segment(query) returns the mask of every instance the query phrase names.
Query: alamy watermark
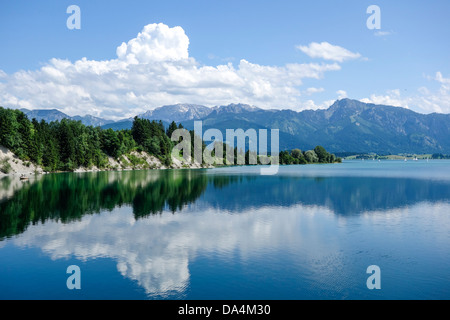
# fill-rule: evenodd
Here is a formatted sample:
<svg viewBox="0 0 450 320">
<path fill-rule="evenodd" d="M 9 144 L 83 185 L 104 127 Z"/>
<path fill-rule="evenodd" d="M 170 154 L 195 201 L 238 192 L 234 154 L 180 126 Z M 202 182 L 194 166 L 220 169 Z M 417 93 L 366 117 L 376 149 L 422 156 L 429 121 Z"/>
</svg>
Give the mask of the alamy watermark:
<svg viewBox="0 0 450 320">
<path fill-rule="evenodd" d="M 371 265 L 367 268 L 366 272 L 367 274 L 371 274 L 368 278 L 366 282 L 366 284 L 367 288 L 371 290 L 376 289 L 381 289 L 381 270 L 379 266 L 375 265 Z"/>
<path fill-rule="evenodd" d="M 81 29 L 81 10 L 79 6 L 75 5 L 71 5 L 67 8 L 66 13 L 68 14 L 72 14 L 67 18 L 66 25 L 69 30 L 77 29 L 77 30 Z"/>
<path fill-rule="evenodd" d="M 203 125 L 202 121 L 194 121 L 194 137 L 187 129 L 177 129 L 172 133 L 171 140 L 179 143 L 172 150 L 171 155 L 173 159 L 178 159 L 187 164 L 228 165 L 243 165 L 247 164 L 254 165 L 258 164 L 267 165 L 260 168 L 261 175 L 273 175 L 278 173 L 279 165 L 279 129 L 271 129 L 270 138 L 270 153 L 268 153 L 268 129 L 249 129 L 245 131 L 242 129 L 226 129 L 226 140 L 224 140 L 222 131 L 213 128 L 206 130 L 203 134 Z M 203 147 L 203 141 L 213 141 L 204 148 Z M 246 148 L 246 139 L 248 139 L 248 148 Z M 193 146 L 193 156 L 192 153 L 192 144 Z"/>
<path fill-rule="evenodd" d="M 368 18 L 366 22 L 366 24 L 367 28 L 371 30 L 376 29 L 378 30 L 381 29 L 381 11 L 379 6 L 375 5 L 371 5 L 367 8 L 366 12 L 367 14 L 371 14 Z"/>
<path fill-rule="evenodd" d="M 75 265 L 71 265 L 67 267 L 66 273 L 71 275 L 67 278 L 66 285 L 69 290 L 77 289 L 80 290 L 81 288 L 81 271 L 79 266 Z"/>
</svg>

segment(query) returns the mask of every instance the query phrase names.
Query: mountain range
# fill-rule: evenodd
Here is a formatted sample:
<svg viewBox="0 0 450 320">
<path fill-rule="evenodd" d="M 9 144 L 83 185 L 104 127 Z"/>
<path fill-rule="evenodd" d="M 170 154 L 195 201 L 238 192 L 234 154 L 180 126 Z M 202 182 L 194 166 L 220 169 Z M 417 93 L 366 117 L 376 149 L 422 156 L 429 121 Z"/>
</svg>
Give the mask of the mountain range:
<svg viewBox="0 0 450 320">
<path fill-rule="evenodd" d="M 102 126 L 108 124 L 115 123 L 111 120 L 107 120 L 90 115 L 82 116 L 76 116 L 72 117 L 56 109 L 41 109 L 31 110 L 23 108 L 19 110 L 21 111 L 29 117 L 27 118 L 31 119 L 35 118 L 38 121 L 45 120 L 46 122 L 59 121 L 65 118 L 68 119 L 79 121 L 88 126 Z"/>
<path fill-rule="evenodd" d="M 420 114 L 405 108 L 364 103 L 356 100 L 348 99 L 342 99 L 335 102 L 328 109 L 296 111 L 290 110 L 267 110 L 243 104 L 233 104 L 211 108 L 199 105 L 187 104 L 168 105 L 142 113 L 139 117 L 152 120 L 162 120 L 165 125 L 174 121 L 191 130 L 196 120 L 202 120 L 204 131 L 210 128 L 220 129 L 225 136 L 225 129 L 280 129 L 280 150 L 296 148 L 304 150 L 313 148 L 317 145 L 323 145 L 329 152 L 390 153 L 450 153 L 450 114 Z M 34 117 L 38 120 L 43 119 L 47 121 L 60 120 L 64 118 L 80 120 L 87 125 L 100 126 L 104 128 L 112 128 L 116 130 L 131 128 L 133 119 L 126 119 L 115 122 L 87 115 L 83 117 L 71 117 L 57 110 L 31 110 L 21 109 L 30 119 Z"/>
</svg>

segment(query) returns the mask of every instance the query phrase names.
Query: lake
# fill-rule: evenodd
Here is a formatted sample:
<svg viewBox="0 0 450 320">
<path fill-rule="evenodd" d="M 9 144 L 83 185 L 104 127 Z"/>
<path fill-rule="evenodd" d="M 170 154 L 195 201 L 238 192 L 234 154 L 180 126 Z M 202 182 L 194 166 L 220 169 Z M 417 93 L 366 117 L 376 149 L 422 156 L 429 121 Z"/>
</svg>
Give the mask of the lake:
<svg viewBox="0 0 450 320">
<path fill-rule="evenodd" d="M 0 179 L 0 299 L 318 299 L 450 299 L 450 160 L 387 161 L 345 161 L 341 164 L 294 166 L 281 166 L 278 174 L 273 176 L 259 176 L 259 167 L 250 166 L 197 170 L 164 170 L 52 174 L 33 177 L 28 181 L 20 181 L 17 176 Z M 69 290 L 66 285 L 69 265 L 79 265 L 81 290 Z M 369 275 L 366 271 L 370 265 L 379 266 L 381 289 L 369 290 L 366 284 Z"/>
</svg>

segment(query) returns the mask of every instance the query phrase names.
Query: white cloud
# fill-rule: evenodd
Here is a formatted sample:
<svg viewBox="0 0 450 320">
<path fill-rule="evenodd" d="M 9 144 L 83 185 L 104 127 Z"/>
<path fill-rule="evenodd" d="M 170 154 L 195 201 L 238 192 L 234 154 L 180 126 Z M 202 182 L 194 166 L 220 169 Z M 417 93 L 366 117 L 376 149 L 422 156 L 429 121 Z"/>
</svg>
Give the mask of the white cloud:
<svg viewBox="0 0 450 320">
<path fill-rule="evenodd" d="M 346 91 L 342 90 L 338 90 L 336 93 L 338 94 L 338 99 L 343 99 L 348 97 L 346 96 L 348 96 Z"/>
<path fill-rule="evenodd" d="M 336 101 L 334 100 L 328 100 L 324 101 L 321 103 L 316 103 L 314 100 L 310 99 L 305 101 L 300 102 L 296 108 L 294 108 L 292 109 L 296 111 L 309 110 L 327 109 Z"/>
<path fill-rule="evenodd" d="M 72 62 L 67 60 L 54 58 L 49 60 L 44 66 L 36 70 L 22 70 L 9 75 L 0 69 L 0 105 L 12 108 L 45 109 L 56 108 L 70 115 L 79 115 L 90 114 L 115 120 L 132 116 L 163 105 L 178 103 L 192 103 L 212 106 L 240 102 L 264 108 L 284 109 L 289 108 L 296 110 L 327 108 L 334 101 L 325 101 L 319 104 L 312 100 L 306 100 L 302 97 L 325 91 L 325 89 L 312 87 L 300 90 L 305 79 L 322 79 L 327 72 L 341 70 L 340 62 L 352 59 L 365 59 L 358 53 L 354 53 L 344 48 L 325 42 L 296 47 L 311 57 L 331 60 L 331 63 L 293 63 L 282 66 L 271 66 L 254 64 L 246 60 L 241 60 L 236 64 L 229 63 L 215 66 L 201 65 L 193 58 L 189 56 L 189 38 L 181 27 L 171 27 L 161 24 L 148 24 L 135 38 L 121 44 L 117 49 L 117 58 L 109 60 L 89 60 L 85 58 Z M 423 86 L 410 96 L 406 96 L 397 89 L 388 91 L 384 94 L 373 94 L 362 101 L 406 107 L 424 113 L 437 112 L 446 113 L 450 112 L 450 79 L 437 72 L 435 76 L 427 78 L 439 85 L 439 90 L 432 90 Z M 337 92 L 338 99 L 348 97 L 344 89 Z"/>
<path fill-rule="evenodd" d="M 331 44 L 327 42 L 316 43 L 318 42 L 312 42 L 307 46 L 303 46 L 299 45 L 297 48 L 312 58 L 318 58 L 340 62 L 347 60 L 349 60 L 361 58 L 361 54 L 352 52 L 342 47 Z"/>
<path fill-rule="evenodd" d="M 38 70 L 21 71 L 11 74 L 0 73 L 0 105 L 13 108 L 56 108 L 70 115 L 81 115 L 88 114 L 113 119 L 133 116 L 149 109 L 153 109 L 162 105 L 186 102 L 211 106 L 240 102 L 265 108 L 296 108 L 301 102 L 299 89 L 305 78 L 320 79 L 326 72 L 340 70 L 340 65 L 336 63 L 295 63 L 282 66 L 263 66 L 242 59 L 236 67 L 231 63 L 215 66 L 201 65 L 188 54 L 189 39 L 181 27 L 169 27 L 163 24 L 151 24 L 144 27 L 137 37 L 121 44 L 117 49 L 117 58 L 110 60 L 89 60 L 85 58 L 73 62 L 55 58 Z"/>
<path fill-rule="evenodd" d="M 399 89 L 395 89 L 393 90 L 388 90 L 385 95 L 379 95 L 373 94 L 368 98 L 361 99 L 361 101 L 367 103 L 371 103 L 385 105 L 396 106 L 405 108 L 409 108 L 408 103 L 409 99 L 401 97 L 400 91 Z"/>
<path fill-rule="evenodd" d="M 391 31 L 376 31 L 374 34 L 375 36 L 380 37 L 384 36 L 388 36 L 394 33 Z"/>
<path fill-rule="evenodd" d="M 139 33 L 137 37 L 131 40 L 127 43 L 123 42 L 121 46 L 118 47 L 116 52 L 119 59 L 135 64 L 142 63 L 147 63 L 153 61 L 168 61 L 187 59 L 189 55 L 188 53 L 189 39 L 182 28 L 178 26 L 170 29 L 166 24 L 159 23 L 146 25 L 143 30 Z"/>
<path fill-rule="evenodd" d="M 307 88 L 304 93 L 307 95 L 312 95 L 312 94 L 324 92 L 325 90 L 324 88 L 320 88 L 310 87 L 311 88 Z"/>
<path fill-rule="evenodd" d="M 443 77 L 441 72 L 437 72 L 435 78 L 435 80 L 441 83 L 441 92 L 449 94 L 448 93 L 449 90 L 450 92 L 450 78 L 445 78 Z"/>
<path fill-rule="evenodd" d="M 424 113 L 430 113 L 434 112 L 441 113 L 450 113 L 450 78 L 445 78 L 440 71 L 433 77 L 428 77 L 428 79 L 439 83 L 440 87 L 436 90 L 431 90 L 424 86 L 418 88 L 416 92 L 408 96 L 402 95 L 399 89 L 389 90 L 383 95 L 379 95 L 373 94 L 368 98 L 361 99 L 361 101 L 369 103 L 381 104 L 397 106 L 411 109 L 417 112 Z"/>
<path fill-rule="evenodd" d="M 418 90 L 423 93 L 414 98 L 413 103 L 419 107 L 423 112 L 427 112 L 450 113 L 450 78 L 445 78 L 441 72 L 437 72 L 433 80 L 438 82 L 440 85 L 439 89 L 432 91 L 425 87 Z"/>
</svg>

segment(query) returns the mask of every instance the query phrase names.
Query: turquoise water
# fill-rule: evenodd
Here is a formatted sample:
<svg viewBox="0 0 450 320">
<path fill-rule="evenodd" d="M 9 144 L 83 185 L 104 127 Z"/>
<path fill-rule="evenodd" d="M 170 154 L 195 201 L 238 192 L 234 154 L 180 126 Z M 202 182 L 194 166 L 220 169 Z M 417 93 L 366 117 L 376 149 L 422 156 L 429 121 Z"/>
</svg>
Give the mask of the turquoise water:
<svg viewBox="0 0 450 320">
<path fill-rule="evenodd" d="M 205 170 L 145 171 L 58 174 L 39 176 L 24 182 L 12 177 L 0 179 L 0 299 L 450 299 L 450 161 L 347 161 L 341 164 L 296 166 L 282 166 L 276 176 L 260 176 L 258 167 L 233 167 Z M 81 290 L 68 290 L 66 268 L 77 264 L 81 271 Z M 380 266 L 381 289 L 368 290 L 366 268 L 371 265 Z"/>
</svg>

